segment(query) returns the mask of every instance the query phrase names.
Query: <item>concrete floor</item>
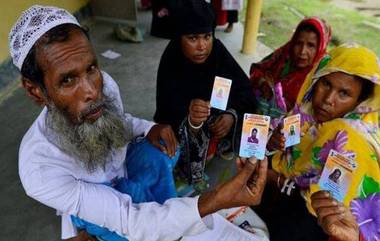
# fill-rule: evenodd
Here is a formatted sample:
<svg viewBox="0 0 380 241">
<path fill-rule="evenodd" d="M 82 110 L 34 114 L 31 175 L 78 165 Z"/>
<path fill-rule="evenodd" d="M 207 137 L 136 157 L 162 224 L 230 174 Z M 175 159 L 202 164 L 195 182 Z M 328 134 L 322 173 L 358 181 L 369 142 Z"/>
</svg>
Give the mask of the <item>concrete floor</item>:
<svg viewBox="0 0 380 241">
<path fill-rule="evenodd" d="M 1 129 L 0 142 L 0 158 L 1 162 L 0 169 L 1 176 L 0 187 L 0 224 L 1 230 L 0 241 L 53 241 L 60 240 L 60 218 L 55 215 L 55 211 L 42 205 L 26 196 L 19 179 L 17 166 L 18 160 L 18 150 L 22 137 L 39 113 L 40 109 L 29 100 L 21 88 L 17 88 L 4 100 L 0 104 L 0 125 Z M 149 35 L 150 17 L 150 12 L 140 12 L 138 18 L 139 26 L 146 30 L 144 43 L 135 44 L 120 42 L 114 39 L 112 35 L 113 24 L 96 22 L 90 25 L 90 35 L 99 57 L 99 61 L 102 69 L 109 73 L 119 83 L 126 111 L 142 118 L 151 119 L 155 109 L 155 79 L 160 57 L 168 41 L 163 39 L 156 38 Z M 217 36 L 223 41 L 245 71 L 247 72 L 251 63 L 259 60 L 270 52 L 268 48 L 259 42 L 257 54 L 250 56 L 241 55 L 240 50 L 243 30 L 241 25 L 236 25 L 232 33 L 226 34 L 218 29 Z M 109 49 L 118 52 L 123 56 L 115 60 L 109 60 L 99 55 Z"/>
</svg>

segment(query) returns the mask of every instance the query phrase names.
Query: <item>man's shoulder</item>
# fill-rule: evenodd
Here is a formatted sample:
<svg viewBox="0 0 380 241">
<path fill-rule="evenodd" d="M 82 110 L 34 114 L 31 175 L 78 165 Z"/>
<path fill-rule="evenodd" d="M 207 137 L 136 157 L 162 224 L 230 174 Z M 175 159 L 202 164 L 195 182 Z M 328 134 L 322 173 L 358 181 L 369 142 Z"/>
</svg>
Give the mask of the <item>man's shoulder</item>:
<svg viewBox="0 0 380 241">
<path fill-rule="evenodd" d="M 45 123 L 46 119 L 47 111 L 46 107 L 45 107 L 29 129 L 24 136 L 21 142 L 19 150 L 19 165 L 20 169 L 25 166 L 31 166 L 37 163 L 42 163 L 46 160 L 56 157 L 60 157 L 61 152 L 54 142 L 49 138 Z"/>
<path fill-rule="evenodd" d="M 115 90 L 119 91 L 119 87 L 115 80 L 106 72 L 102 70 L 101 72 L 103 77 L 103 81 L 104 87 L 107 91 L 115 91 Z"/>
</svg>

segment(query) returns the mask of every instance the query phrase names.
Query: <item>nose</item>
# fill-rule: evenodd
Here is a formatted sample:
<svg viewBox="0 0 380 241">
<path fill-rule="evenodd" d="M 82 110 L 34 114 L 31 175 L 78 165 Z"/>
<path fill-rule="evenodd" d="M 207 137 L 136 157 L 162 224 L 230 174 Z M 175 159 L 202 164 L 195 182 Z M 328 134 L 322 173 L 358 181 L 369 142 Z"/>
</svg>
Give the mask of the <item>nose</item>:
<svg viewBox="0 0 380 241">
<path fill-rule="evenodd" d="M 325 96 L 324 101 L 325 104 L 330 106 L 334 106 L 335 104 L 335 93 L 333 91 L 329 91 Z"/>
<path fill-rule="evenodd" d="M 301 54 L 304 55 L 307 53 L 307 49 L 306 45 L 302 45 L 301 50 Z"/>
<path fill-rule="evenodd" d="M 201 38 L 199 38 L 197 44 L 197 49 L 199 50 L 203 50 L 205 49 L 207 44 L 205 39 Z"/>
<path fill-rule="evenodd" d="M 98 98 L 99 93 L 99 89 L 97 88 L 96 81 L 92 80 L 94 79 L 89 78 L 86 76 L 87 77 L 83 77 L 81 81 L 82 83 L 82 90 L 84 101 L 87 103 L 96 101 Z"/>
</svg>

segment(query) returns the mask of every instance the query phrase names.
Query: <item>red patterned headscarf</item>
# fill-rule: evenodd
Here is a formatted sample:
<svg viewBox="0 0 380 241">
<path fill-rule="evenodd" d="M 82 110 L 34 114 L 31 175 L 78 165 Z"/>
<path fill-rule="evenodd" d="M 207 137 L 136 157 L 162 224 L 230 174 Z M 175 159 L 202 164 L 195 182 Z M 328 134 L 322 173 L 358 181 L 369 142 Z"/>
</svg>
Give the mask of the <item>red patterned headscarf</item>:
<svg viewBox="0 0 380 241">
<path fill-rule="evenodd" d="M 331 29 L 324 21 L 316 17 L 310 17 L 302 20 L 298 25 L 295 32 L 292 37 L 291 40 L 281 47 L 276 50 L 269 56 L 260 62 L 251 65 L 250 76 L 254 89 L 258 89 L 261 82 L 269 75 L 273 82 L 272 85 L 281 82 L 282 86 L 282 91 L 286 100 L 292 106 L 288 106 L 288 110 L 292 107 L 296 101 L 299 91 L 307 75 L 311 70 L 325 55 L 327 46 L 331 38 Z M 291 56 L 293 47 L 300 29 L 301 29 L 306 25 L 310 25 L 318 31 L 319 43 L 318 49 L 313 61 L 312 65 L 296 71 L 287 71 L 284 69 L 287 64 L 291 63 Z"/>
</svg>

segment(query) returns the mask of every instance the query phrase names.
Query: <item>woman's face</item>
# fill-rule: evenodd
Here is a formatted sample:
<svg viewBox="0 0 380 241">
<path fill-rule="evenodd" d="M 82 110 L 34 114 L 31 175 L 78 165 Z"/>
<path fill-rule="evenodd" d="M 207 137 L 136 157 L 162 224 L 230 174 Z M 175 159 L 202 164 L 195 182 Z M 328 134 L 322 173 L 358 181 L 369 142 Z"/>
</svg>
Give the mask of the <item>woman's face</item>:
<svg viewBox="0 0 380 241">
<path fill-rule="evenodd" d="M 302 31 L 297 34 L 297 35 L 294 42 L 292 53 L 292 59 L 295 67 L 298 68 L 304 68 L 309 66 L 312 65 L 312 64 L 317 52 L 319 44 L 318 37 L 316 33 L 311 31 Z"/>
<path fill-rule="evenodd" d="M 359 97 L 362 89 L 362 82 L 351 75 L 346 74 L 342 72 L 336 72 L 327 75 L 320 78 L 315 85 L 313 92 L 312 102 L 312 106 L 315 120 L 319 122 L 323 122 L 342 117 L 346 114 L 354 109 L 358 104 Z"/>
<path fill-rule="evenodd" d="M 194 34 L 182 35 L 181 38 L 181 43 L 182 51 L 185 57 L 194 63 L 199 64 L 201 64 L 205 62 L 209 56 L 211 52 L 213 44 L 213 39 L 211 31 L 210 33 L 200 34 Z"/>
</svg>

